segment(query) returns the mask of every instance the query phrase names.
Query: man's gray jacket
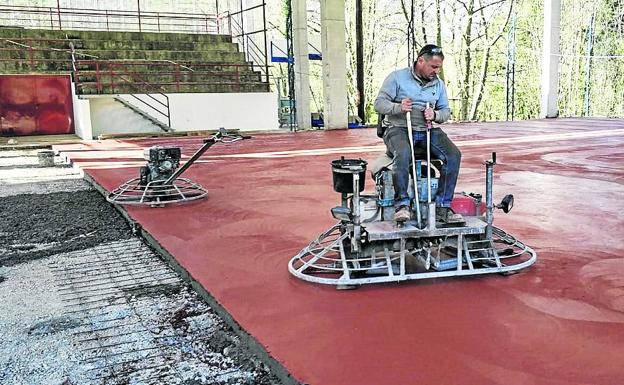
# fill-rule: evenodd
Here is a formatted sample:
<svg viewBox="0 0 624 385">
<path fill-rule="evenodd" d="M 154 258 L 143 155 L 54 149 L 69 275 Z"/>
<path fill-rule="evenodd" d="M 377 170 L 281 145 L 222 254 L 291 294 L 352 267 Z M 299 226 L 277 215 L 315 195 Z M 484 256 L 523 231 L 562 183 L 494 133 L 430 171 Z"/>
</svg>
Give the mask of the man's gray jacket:
<svg viewBox="0 0 624 385">
<path fill-rule="evenodd" d="M 412 126 L 415 131 L 425 131 L 426 125 L 422 111 L 424 111 L 427 101 L 435 111 L 435 123 L 442 123 L 448 120 L 450 116 L 450 109 L 446 89 L 442 81 L 437 77 L 425 84 L 414 74 L 413 69 L 408 67 L 393 72 L 385 79 L 374 104 L 375 110 L 379 113 L 385 115 L 384 124 L 389 127 L 406 127 L 406 117 L 405 113 L 401 112 L 401 100 L 405 98 L 411 98 L 413 109 L 411 114 Z"/>
</svg>

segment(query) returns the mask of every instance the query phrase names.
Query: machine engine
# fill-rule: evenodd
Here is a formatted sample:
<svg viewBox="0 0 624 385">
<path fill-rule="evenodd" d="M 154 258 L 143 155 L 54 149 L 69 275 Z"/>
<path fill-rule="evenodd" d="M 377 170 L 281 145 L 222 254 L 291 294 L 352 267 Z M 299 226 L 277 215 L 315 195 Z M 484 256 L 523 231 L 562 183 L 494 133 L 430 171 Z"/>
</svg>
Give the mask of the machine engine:
<svg viewBox="0 0 624 385">
<path fill-rule="evenodd" d="M 140 185 L 146 185 L 151 182 L 160 181 L 166 181 L 176 170 L 180 166 L 181 150 L 179 147 L 170 147 L 154 146 L 144 150 L 144 159 L 148 161 L 146 165 L 140 168 Z"/>
</svg>

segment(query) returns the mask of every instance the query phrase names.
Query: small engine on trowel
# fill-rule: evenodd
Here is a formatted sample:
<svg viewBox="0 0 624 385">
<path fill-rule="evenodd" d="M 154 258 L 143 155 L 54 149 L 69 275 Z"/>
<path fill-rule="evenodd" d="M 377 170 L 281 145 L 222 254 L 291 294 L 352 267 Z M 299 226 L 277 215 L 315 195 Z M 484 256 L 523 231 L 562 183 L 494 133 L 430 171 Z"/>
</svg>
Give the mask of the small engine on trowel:
<svg viewBox="0 0 624 385">
<path fill-rule="evenodd" d="M 181 149 L 178 147 L 151 146 L 153 147 L 144 149 L 143 154 L 144 159 L 148 161 L 146 165 L 140 168 L 140 185 L 146 185 L 153 181 L 164 181 L 171 177 L 180 164 L 181 154 Z"/>
</svg>

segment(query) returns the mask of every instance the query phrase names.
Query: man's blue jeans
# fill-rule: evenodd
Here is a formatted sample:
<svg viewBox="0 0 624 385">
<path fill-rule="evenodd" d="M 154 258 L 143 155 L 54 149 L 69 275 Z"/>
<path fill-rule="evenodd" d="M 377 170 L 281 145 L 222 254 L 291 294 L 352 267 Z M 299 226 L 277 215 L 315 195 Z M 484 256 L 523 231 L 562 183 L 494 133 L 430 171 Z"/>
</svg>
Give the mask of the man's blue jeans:
<svg viewBox="0 0 624 385">
<path fill-rule="evenodd" d="M 461 152 L 440 128 L 432 128 L 431 133 L 431 159 L 441 159 L 443 163 L 438 184 L 438 190 L 435 198 L 437 206 L 444 207 L 450 207 L 458 177 L 461 159 Z M 409 205 L 410 201 L 408 194 L 409 182 L 411 170 L 411 151 L 406 127 L 391 127 L 385 131 L 384 139 L 389 155 L 394 159 L 393 174 L 393 182 L 395 193 L 395 205 L 398 207 L 402 205 Z M 417 152 L 423 151 L 426 155 L 426 133 L 422 131 L 414 131 L 414 146 Z"/>
</svg>

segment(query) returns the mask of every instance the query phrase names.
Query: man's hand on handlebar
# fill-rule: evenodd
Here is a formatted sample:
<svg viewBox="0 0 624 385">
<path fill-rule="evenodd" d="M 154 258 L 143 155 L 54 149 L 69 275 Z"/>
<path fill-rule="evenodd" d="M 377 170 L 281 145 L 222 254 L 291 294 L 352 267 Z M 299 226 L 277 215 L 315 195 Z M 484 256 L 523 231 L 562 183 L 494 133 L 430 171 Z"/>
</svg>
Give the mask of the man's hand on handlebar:
<svg viewBox="0 0 624 385">
<path fill-rule="evenodd" d="M 411 112 L 412 108 L 412 101 L 410 98 L 406 98 L 401 100 L 401 111 L 405 113 L 410 112 Z"/>
<path fill-rule="evenodd" d="M 429 107 L 427 108 L 425 108 L 423 112 L 425 120 L 429 121 L 433 121 L 435 118 L 435 112 L 433 108 Z"/>
</svg>

